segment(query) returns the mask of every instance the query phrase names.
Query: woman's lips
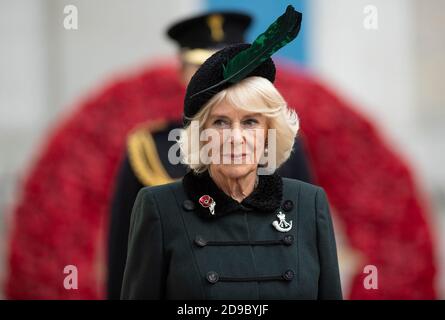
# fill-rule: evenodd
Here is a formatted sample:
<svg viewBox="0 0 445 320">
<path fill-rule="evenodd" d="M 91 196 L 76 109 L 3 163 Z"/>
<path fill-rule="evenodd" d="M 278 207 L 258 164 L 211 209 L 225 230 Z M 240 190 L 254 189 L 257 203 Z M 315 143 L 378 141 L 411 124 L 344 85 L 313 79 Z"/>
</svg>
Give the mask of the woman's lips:
<svg viewBox="0 0 445 320">
<path fill-rule="evenodd" d="M 245 161 L 243 160 L 247 159 L 247 154 L 245 153 L 241 154 L 228 154 L 224 155 L 224 159 L 226 159 L 226 161 L 230 161 L 227 163 L 233 163 L 234 161 L 238 161 L 240 160 Z"/>
<path fill-rule="evenodd" d="M 229 157 L 233 159 L 241 158 L 246 157 L 246 154 L 244 153 L 242 154 L 231 154 L 225 155 L 225 157 Z"/>
</svg>

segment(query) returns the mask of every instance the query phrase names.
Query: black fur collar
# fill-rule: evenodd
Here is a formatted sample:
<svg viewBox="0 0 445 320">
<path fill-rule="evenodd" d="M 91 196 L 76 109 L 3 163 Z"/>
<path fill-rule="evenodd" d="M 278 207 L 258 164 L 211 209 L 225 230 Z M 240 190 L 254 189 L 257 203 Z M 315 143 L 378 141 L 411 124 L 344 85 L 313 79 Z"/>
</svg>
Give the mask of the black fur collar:
<svg viewBox="0 0 445 320">
<path fill-rule="evenodd" d="M 214 182 L 207 171 L 198 175 L 190 171 L 183 177 L 183 185 L 186 193 L 193 202 L 197 212 L 206 217 L 218 217 L 233 212 L 241 210 L 249 211 L 253 210 L 266 213 L 276 211 L 281 205 L 283 193 L 283 184 L 281 176 L 276 173 L 269 175 L 260 175 L 258 184 L 254 191 L 240 203 L 223 192 Z M 204 195 L 208 195 L 213 198 L 215 205 L 215 214 L 211 216 L 209 208 L 204 207 L 199 203 L 199 199 Z"/>
</svg>

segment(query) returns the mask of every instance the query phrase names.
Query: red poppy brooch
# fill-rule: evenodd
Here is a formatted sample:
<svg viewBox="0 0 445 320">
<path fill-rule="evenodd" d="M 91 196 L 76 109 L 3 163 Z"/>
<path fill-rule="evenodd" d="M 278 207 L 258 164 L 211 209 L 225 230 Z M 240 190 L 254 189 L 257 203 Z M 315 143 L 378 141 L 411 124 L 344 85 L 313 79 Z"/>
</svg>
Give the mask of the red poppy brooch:
<svg viewBox="0 0 445 320">
<path fill-rule="evenodd" d="M 203 208 L 209 208 L 210 214 L 213 215 L 215 214 L 215 207 L 216 203 L 212 197 L 208 195 L 204 195 L 199 198 L 199 202 Z"/>
</svg>

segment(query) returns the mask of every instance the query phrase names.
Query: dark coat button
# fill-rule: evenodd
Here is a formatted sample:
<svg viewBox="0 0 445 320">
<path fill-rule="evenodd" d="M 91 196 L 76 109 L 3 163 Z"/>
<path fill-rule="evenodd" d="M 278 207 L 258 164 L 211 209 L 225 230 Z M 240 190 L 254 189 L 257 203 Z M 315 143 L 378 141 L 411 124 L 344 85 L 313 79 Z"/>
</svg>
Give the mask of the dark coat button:
<svg viewBox="0 0 445 320">
<path fill-rule="evenodd" d="M 206 279 L 207 277 L 208 282 L 212 283 L 213 284 L 217 282 L 218 282 L 219 278 L 219 276 L 217 272 L 213 271 L 209 271 L 207 274 Z"/>
<path fill-rule="evenodd" d="M 282 208 L 283 208 L 284 211 L 288 212 L 292 210 L 293 208 L 293 202 L 290 200 L 286 200 L 283 204 Z"/>
<path fill-rule="evenodd" d="M 183 203 L 183 208 L 188 211 L 191 211 L 195 209 L 195 205 L 193 201 L 189 200 L 185 200 Z"/>
<path fill-rule="evenodd" d="M 195 244 L 201 247 L 203 247 L 207 245 L 207 241 L 200 235 L 197 235 L 194 240 Z"/>
<path fill-rule="evenodd" d="M 294 278 L 294 272 L 291 270 L 286 270 L 288 271 L 284 272 L 283 277 L 285 280 L 290 281 Z"/>
<path fill-rule="evenodd" d="M 283 239 L 284 244 L 286 245 L 290 245 L 294 242 L 294 238 L 293 235 L 286 235 Z"/>
</svg>

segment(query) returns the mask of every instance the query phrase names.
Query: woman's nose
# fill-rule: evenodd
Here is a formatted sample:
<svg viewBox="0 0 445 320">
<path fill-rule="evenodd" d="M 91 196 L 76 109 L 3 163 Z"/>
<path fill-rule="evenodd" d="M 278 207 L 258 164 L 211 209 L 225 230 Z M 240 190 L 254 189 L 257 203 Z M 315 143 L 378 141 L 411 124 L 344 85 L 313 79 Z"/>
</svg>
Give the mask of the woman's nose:
<svg viewBox="0 0 445 320">
<path fill-rule="evenodd" d="M 241 129 L 237 127 L 235 127 L 232 129 L 231 136 L 231 142 L 236 145 L 237 144 L 242 144 L 244 141 L 244 137 L 243 133 Z"/>
</svg>

